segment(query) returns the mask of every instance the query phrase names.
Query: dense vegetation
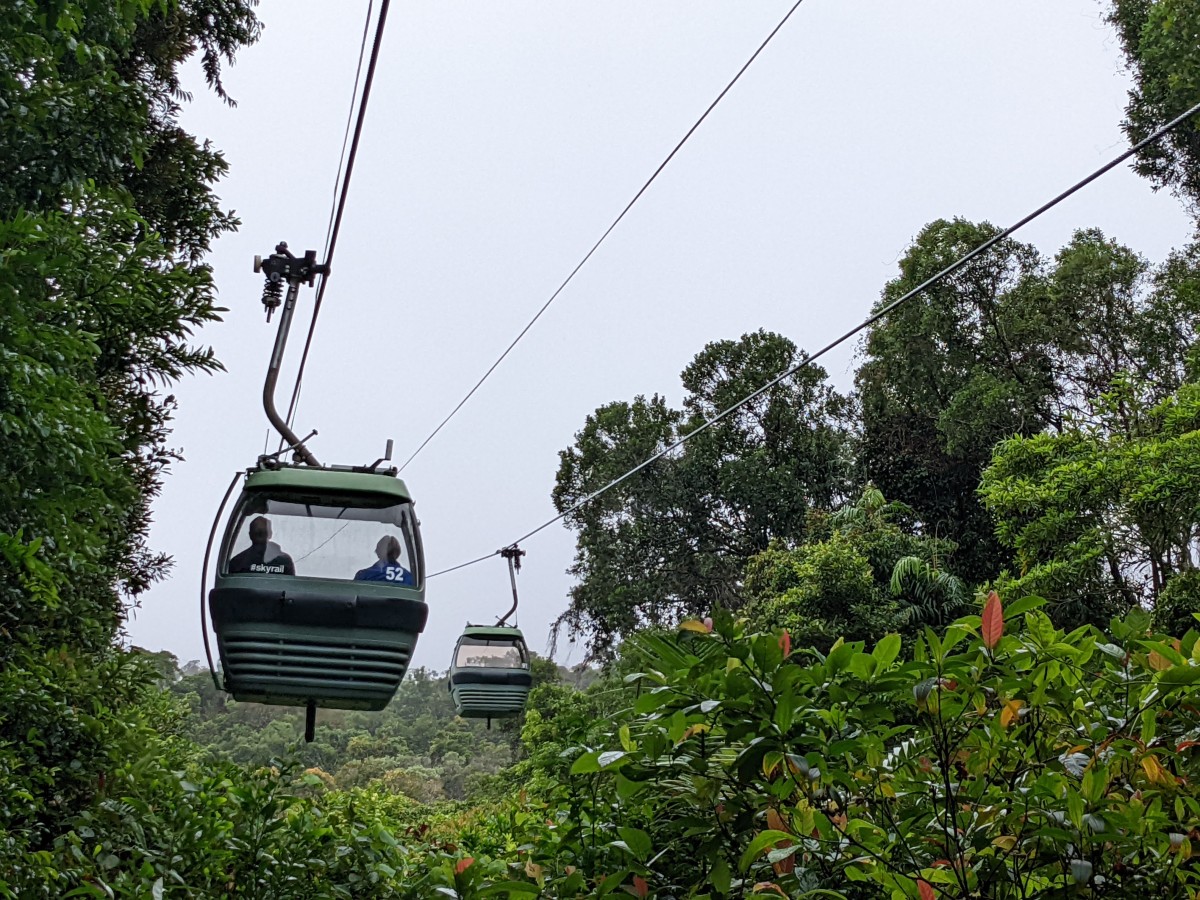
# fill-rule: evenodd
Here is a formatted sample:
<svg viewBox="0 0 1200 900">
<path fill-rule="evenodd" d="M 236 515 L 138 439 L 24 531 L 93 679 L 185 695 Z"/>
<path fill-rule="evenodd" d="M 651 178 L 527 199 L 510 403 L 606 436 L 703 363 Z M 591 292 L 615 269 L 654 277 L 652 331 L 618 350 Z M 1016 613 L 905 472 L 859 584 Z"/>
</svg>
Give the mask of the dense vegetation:
<svg viewBox="0 0 1200 900">
<path fill-rule="evenodd" d="M 1052 255 L 1012 240 L 873 327 L 863 342 L 853 393 L 841 395 L 814 366 L 566 519 L 577 535 L 576 581 L 560 626 L 587 642 L 594 667 L 567 671 L 540 659 L 526 716 L 490 729 L 454 718 L 442 676 L 414 671 L 384 714 L 322 713 L 316 743 L 301 745 L 298 712 L 230 702 L 195 665 L 118 645 L 127 606 L 170 566 L 146 544 L 148 509 L 169 463 L 170 380 L 220 366 L 193 333 L 219 315 L 204 253 L 237 222 L 211 192 L 225 165 L 218 151 L 178 127 L 179 64 L 198 53 L 210 87 L 224 98 L 220 68 L 259 35 L 253 0 L 17 3 L 0 23 L 0 435 L 0 897 L 422 898 L 435 896 L 848 897 L 1196 896 L 1200 889 L 1200 632 L 1200 244 L 1188 244 L 1157 264 L 1090 228 Z M 563 453 L 553 498 L 561 510 L 796 362 L 802 350 L 764 330 L 707 345 L 683 373 L 683 408 L 646 396 L 601 406 Z M 1193 0 L 1115 0 L 1109 13 L 1135 79 L 1124 127 L 1135 140 L 1197 101 L 1200 5 Z M 991 225 L 945 218 L 923 227 L 879 300 L 884 305 L 995 232 Z M 1197 122 L 1139 158 L 1141 172 L 1194 207 L 1199 195 Z"/>
</svg>

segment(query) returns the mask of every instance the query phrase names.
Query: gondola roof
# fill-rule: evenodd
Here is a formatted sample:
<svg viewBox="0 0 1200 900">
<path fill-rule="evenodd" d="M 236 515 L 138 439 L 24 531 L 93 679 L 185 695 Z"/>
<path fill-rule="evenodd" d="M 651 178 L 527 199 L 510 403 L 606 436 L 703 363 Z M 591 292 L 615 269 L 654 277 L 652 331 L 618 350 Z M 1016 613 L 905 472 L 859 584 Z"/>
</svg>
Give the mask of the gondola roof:
<svg viewBox="0 0 1200 900">
<path fill-rule="evenodd" d="M 357 494 L 392 497 L 397 503 L 410 502 L 412 498 L 404 481 L 395 475 L 384 472 L 357 471 L 345 469 L 303 466 L 286 466 L 275 469 L 256 469 L 249 472 L 242 488 L 247 492 L 264 491 L 290 491 L 317 492 L 344 495 Z"/>
<path fill-rule="evenodd" d="M 464 628 L 460 639 L 471 638 L 488 640 L 507 641 L 523 640 L 522 632 L 517 628 L 509 626 L 491 626 L 469 625 Z"/>
</svg>

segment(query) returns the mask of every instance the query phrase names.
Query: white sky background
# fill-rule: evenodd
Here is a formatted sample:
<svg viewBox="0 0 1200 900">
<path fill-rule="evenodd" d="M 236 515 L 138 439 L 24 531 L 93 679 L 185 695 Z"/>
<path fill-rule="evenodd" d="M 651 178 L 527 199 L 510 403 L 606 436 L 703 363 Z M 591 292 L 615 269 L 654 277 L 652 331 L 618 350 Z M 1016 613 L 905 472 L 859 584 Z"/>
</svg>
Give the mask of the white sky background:
<svg viewBox="0 0 1200 900">
<path fill-rule="evenodd" d="M 1124 148 L 1119 126 L 1128 83 L 1116 39 L 1097 0 L 807 0 L 501 368 L 403 474 L 418 503 L 430 572 L 491 552 L 555 515 L 550 499 L 560 452 L 597 405 L 656 391 L 679 403 L 679 372 L 706 343 L 765 327 L 814 350 L 865 317 L 914 235 L 931 219 L 959 215 L 1007 226 Z M 398 2 L 392 7 L 330 283 L 308 366 L 296 432 L 321 431 L 311 445 L 322 462 L 370 463 L 393 437 L 399 462 L 437 425 L 555 289 L 790 6 L 790 1 Z M 260 9 L 265 35 L 223 76 L 238 108 L 224 108 L 192 74 L 196 97 L 183 124 L 224 151 L 232 171 L 216 190 L 244 223 L 211 254 L 226 321 L 203 332 L 229 371 L 180 383 L 174 441 L 184 452 L 156 505 L 152 545 L 176 558 L 173 574 L 143 597 L 128 626 L 131 642 L 191 659 L 203 657 L 198 608 L 201 557 L 216 506 L 233 472 L 252 464 L 265 445 L 261 388 L 275 329 L 265 324 L 252 259 L 285 239 L 294 252 L 322 248 L 366 4 L 265 1 Z M 1017 235 L 1051 256 L 1080 227 L 1097 226 L 1157 262 L 1192 229 L 1176 201 L 1122 168 Z M 443 670 L 464 622 L 490 623 L 509 606 L 507 571 L 499 558 L 432 580 L 427 591 L 431 614 L 413 663 Z M 520 622 L 536 652 L 544 651 L 549 624 L 566 606 L 574 537 L 557 524 L 526 543 Z M 302 292 L 288 362 L 297 362 L 315 292 Z M 825 361 L 839 389 L 852 384 L 853 346 Z M 277 403 L 285 410 L 292 378 L 285 370 Z M 580 660 L 563 641 L 559 661 Z"/>
</svg>

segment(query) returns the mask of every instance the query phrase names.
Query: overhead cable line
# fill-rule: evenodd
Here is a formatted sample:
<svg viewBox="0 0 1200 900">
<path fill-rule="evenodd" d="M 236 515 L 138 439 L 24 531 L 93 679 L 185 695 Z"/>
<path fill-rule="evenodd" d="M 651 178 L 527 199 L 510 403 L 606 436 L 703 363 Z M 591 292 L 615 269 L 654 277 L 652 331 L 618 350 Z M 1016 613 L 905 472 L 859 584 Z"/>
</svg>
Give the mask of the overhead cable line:
<svg viewBox="0 0 1200 900">
<path fill-rule="evenodd" d="M 324 265 L 327 270 L 320 277 L 309 327 L 299 365 L 287 416 L 289 426 L 293 420 L 298 404 L 306 365 L 329 278 L 329 269 L 333 260 L 374 78 L 388 12 L 391 0 L 381 0 L 371 53 L 345 167 L 335 203 L 331 211 L 331 223 L 327 231 Z M 368 6 L 368 11 L 355 79 L 356 93 L 373 1 Z M 341 175 L 341 163 L 339 159 L 339 175 Z"/>
<path fill-rule="evenodd" d="M 399 467 L 401 473 L 450 421 L 492 374 L 569 284 L 653 183 L 664 169 L 786 23 L 804 0 L 796 0 L 780 21 L 654 171 L 643 185 L 559 286 L 476 383 L 441 422 Z"/>
<path fill-rule="evenodd" d="M 900 297 L 878 310 L 860 323 L 757 389 L 707 420 L 663 449 L 597 490 L 582 498 L 566 510 L 506 545 L 512 548 L 586 506 L 607 492 L 680 447 L 692 438 L 706 430 L 857 334 L 880 320 L 939 281 L 961 269 L 974 259 L 1140 151 L 1163 137 L 1200 112 L 1200 102 L 1035 210 L 978 246 Z M 502 549 L 481 557 L 434 573 L 427 577 L 433 577 L 475 564 L 500 554 Z"/>
<path fill-rule="evenodd" d="M 374 0 L 369 0 L 363 28 L 351 97 L 351 102 L 348 109 L 339 159 L 324 247 L 324 258 L 328 261 L 335 222 L 340 204 L 340 197 L 342 185 L 342 178 L 351 132 L 355 119 L 355 107 L 354 100 L 359 97 L 358 93 L 374 4 Z"/>
</svg>

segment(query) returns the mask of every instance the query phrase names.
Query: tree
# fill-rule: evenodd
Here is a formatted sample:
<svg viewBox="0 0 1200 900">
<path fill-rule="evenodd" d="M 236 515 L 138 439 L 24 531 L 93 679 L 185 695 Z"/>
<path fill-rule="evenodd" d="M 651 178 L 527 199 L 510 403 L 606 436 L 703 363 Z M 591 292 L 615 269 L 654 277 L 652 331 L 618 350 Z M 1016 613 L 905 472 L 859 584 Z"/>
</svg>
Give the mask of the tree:
<svg viewBox="0 0 1200 900">
<path fill-rule="evenodd" d="M 954 567 L 968 582 L 978 584 L 996 576 L 1009 560 L 975 491 L 996 444 L 1011 437 L 1063 432 L 1082 422 L 1097 422 L 1103 397 L 1121 381 L 1140 405 L 1154 405 L 1180 386 L 1200 315 L 1196 247 L 1188 246 L 1158 268 L 1095 229 L 1079 230 L 1051 263 L 1029 246 L 1007 241 L 890 314 L 872 328 L 863 344 L 863 362 L 856 377 L 863 414 L 862 466 L 886 494 L 912 507 L 929 532 L 950 537 L 959 545 Z M 934 222 L 923 230 L 901 264 L 901 277 L 887 285 L 880 305 L 889 303 L 995 234 L 995 228 L 955 220 Z M 1119 417 L 1106 416 L 1107 428 L 1122 427 Z"/>
<path fill-rule="evenodd" d="M 686 395 L 682 410 L 671 409 L 661 397 L 608 404 L 590 415 L 571 448 L 561 452 L 553 503 L 577 534 L 577 554 L 570 572 L 577 577 L 567 612 L 558 620 L 574 635 L 585 635 L 591 653 L 606 656 L 623 637 L 646 625 L 669 625 L 682 615 L 740 603 L 739 583 L 744 562 L 776 538 L 801 539 L 810 509 L 827 507 L 848 492 L 851 468 L 848 402 L 825 383 L 825 371 L 815 366 L 805 368 L 692 439 L 676 453 L 660 459 L 595 500 L 573 508 L 590 495 L 796 364 L 801 353 L 788 339 L 760 330 L 738 340 L 710 343 L 682 373 Z"/>
<path fill-rule="evenodd" d="M 1200 537 L 1200 454 L 1194 438 L 1200 429 L 1200 384 L 1193 377 L 1173 394 L 1149 408 L 1140 399 L 1143 388 L 1124 377 L 1097 404 L 1097 419 L 1076 424 L 1061 433 L 1010 439 L 997 447 L 994 461 L 985 473 L 980 494 L 996 516 L 999 538 L 1015 551 L 1020 574 L 1005 581 L 1010 591 L 1035 592 L 1056 602 L 1056 617 L 1065 623 L 1101 621 L 1115 611 L 1142 606 L 1154 608 L 1173 578 L 1196 570 Z"/>
<path fill-rule="evenodd" d="M 220 63 L 258 35 L 252 0 L 187 0 L 150 4 L 137 0 L 42 3 L 17 0 L 0 19 L 0 108 L 6 112 L 0 135 L 0 260 L 0 497 L 0 795 L 26 798 L 20 805 L 0 807 L 0 840 L 6 860 L 23 860 L 25 849 L 44 849 L 64 822 L 86 805 L 105 781 L 101 776 L 135 724 L 122 718 L 153 674 L 112 645 L 129 600 L 166 571 L 169 561 L 147 548 L 148 506 L 172 457 L 166 441 L 174 401 L 162 388 L 185 372 L 217 368 L 209 349 L 193 344 L 194 330 L 218 317 L 211 274 L 202 260 L 210 241 L 236 224 L 211 191 L 225 164 L 217 152 L 180 129 L 178 66 L 199 51 L 210 83 L 220 92 Z"/>
<path fill-rule="evenodd" d="M 219 204 L 211 188 L 227 167 L 219 153 L 179 128 L 179 65 L 199 51 L 209 83 L 223 96 L 219 64 L 259 34 L 252 0 L 188 0 L 151 6 L 140 2 L 39 4 L 22 0 L 0 24 L 0 43 L 6 63 L 0 76 L 0 107 L 12 111 L 0 133 L 0 163 L 9 174 L 0 190 L 0 246 L 7 262 L 0 287 L 5 323 L 0 343 L 8 352 L 0 366 L 0 408 L 8 441 L 0 483 L 25 482 L 25 492 L 0 495 L 0 531 L 44 538 L 43 553 L 64 549 L 104 567 L 109 576 L 71 579 L 62 586 L 68 598 L 90 593 L 74 620 L 110 633 L 120 615 L 119 601 L 102 595 L 116 587 L 134 596 L 165 571 L 166 561 L 146 549 L 147 506 L 172 455 L 165 445 L 174 400 L 160 388 L 185 372 L 217 368 L 210 350 L 190 344 L 193 330 L 218 317 L 211 275 L 201 260 L 211 241 L 237 223 Z"/>
<path fill-rule="evenodd" d="M 1053 420 L 1056 430 L 1073 421 L 1096 421 L 1105 397 L 1122 378 L 1138 403 L 1150 407 L 1173 393 L 1184 383 L 1188 354 L 1196 339 L 1200 312 L 1200 270 L 1195 243 L 1175 252 L 1158 268 L 1094 228 L 1076 231 L 1070 243 L 1057 254 L 1047 283 L 1047 303 L 1042 314 L 1056 385 Z"/>
<path fill-rule="evenodd" d="M 1053 369 L 1042 324 L 1046 290 L 1039 254 L 1032 247 L 1008 239 L 949 278 L 943 279 L 872 327 L 862 345 L 863 362 L 855 378 L 862 405 L 862 463 L 865 473 L 886 495 L 913 508 L 932 534 L 949 537 L 960 546 L 956 566 L 972 582 L 980 582 L 997 573 L 1005 556 L 993 537 L 990 519 L 973 494 L 994 443 L 1013 434 L 1034 434 L 1052 423 Z M 938 220 L 923 228 L 900 264 L 901 276 L 886 285 L 879 306 L 888 304 L 992 237 L 998 229 L 958 220 Z"/>
<path fill-rule="evenodd" d="M 1108 19 L 1116 28 L 1135 83 L 1129 94 L 1124 130 L 1132 143 L 1138 142 L 1195 104 L 1200 95 L 1200 3 L 1195 0 L 1114 0 Z M 1170 187 L 1197 213 L 1200 200 L 1200 123 L 1194 117 L 1164 139 L 1142 150 L 1138 155 L 1137 170 L 1159 187 Z"/>
<path fill-rule="evenodd" d="M 1125 381 L 1104 397 L 1098 421 L 1073 427 L 1061 433 L 1014 438 L 1000 444 L 981 484 L 981 497 L 996 516 L 999 539 L 1015 552 L 1019 571 L 999 583 L 1009 597 L 1034 592 L 1052 601 L 1055 620 L 1069 625 L 1104 621 L 1112 614 L 1136 607 L 1156 608 L 1165 593 L 1168 600 L 1167 624 L 1187 624 L 1188 607 L 1196 598 L 1194 573 L 1200 561 L 1200 450 L 1195 439 L 1200 427 L 1200 384 L 1192 380 L 1173 395 L 1149 408 L 1137 401 L 1140 388 Z M 1170 591 L 1171 582 L 1179 576 L 1186 579 Z"/>
</svg>

